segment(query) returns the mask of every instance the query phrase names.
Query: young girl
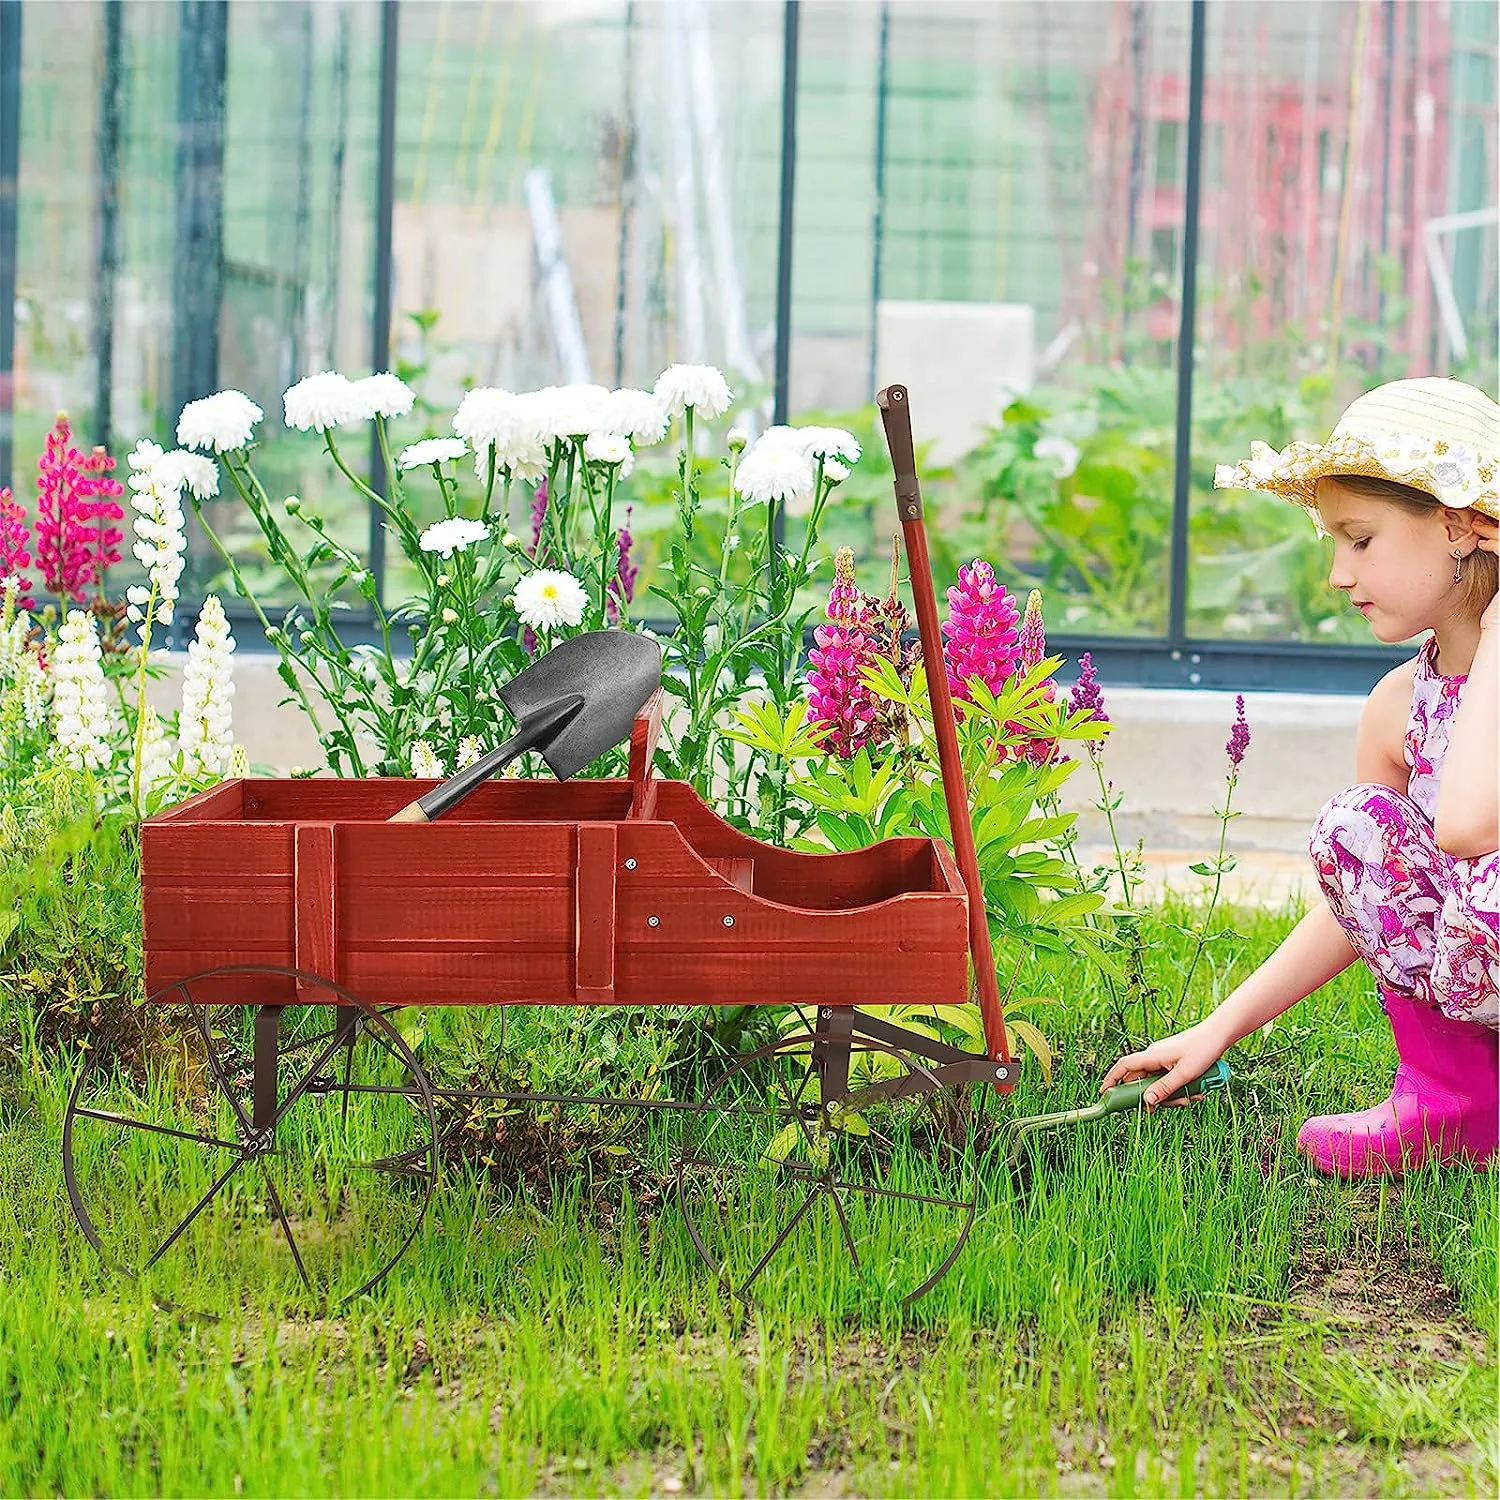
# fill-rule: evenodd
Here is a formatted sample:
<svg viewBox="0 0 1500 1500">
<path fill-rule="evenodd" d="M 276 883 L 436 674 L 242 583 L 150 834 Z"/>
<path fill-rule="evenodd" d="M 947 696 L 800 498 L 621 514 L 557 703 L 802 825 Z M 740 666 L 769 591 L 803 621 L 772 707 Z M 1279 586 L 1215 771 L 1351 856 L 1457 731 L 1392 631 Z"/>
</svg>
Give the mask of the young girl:
<svg viewBox="0 0 1500 1500">
<path fill-rule="evenodd" d="M 1391 382 L 1352 402 L 1325 445 L 1294 442 L 1279 454 L 1257 442 L 1248 460 L 1218 469 L 1215 486 L 1269 491 L 1307 507 L 1335 545 L 1329 584 L 1346 593 L 1382 643 L 1398 643 L 1430 631 L 1414 659 L 1386 674 L 1367 699 L 1356 741 L 1356 785 L 1334 796 L 1316 818 L 1309 846 L 1322 896 L 1272 955 L 1203 1022 L 1115 1062 L 1101 1087 L 1164 1071 L 1144 1097 L 1149 1108 L 1232 1046 L 1360 959 L 1374 974 L 1401 1059 L 1391 1096 L 1372 1110 L 1309 1119 L 1298 1132 L 1297 1147 L 1323 1172 L 1347 1178 L 1398 1173 L 1427 1160 L 1487 1163 L 1496 1151 L 1500 1109 L 1500 918 L 1500 624 L 1497 620 L 1497 512 L 1500 508 L 1500 405 L 1476 388 L 1443 378 Z"/>
</svg>

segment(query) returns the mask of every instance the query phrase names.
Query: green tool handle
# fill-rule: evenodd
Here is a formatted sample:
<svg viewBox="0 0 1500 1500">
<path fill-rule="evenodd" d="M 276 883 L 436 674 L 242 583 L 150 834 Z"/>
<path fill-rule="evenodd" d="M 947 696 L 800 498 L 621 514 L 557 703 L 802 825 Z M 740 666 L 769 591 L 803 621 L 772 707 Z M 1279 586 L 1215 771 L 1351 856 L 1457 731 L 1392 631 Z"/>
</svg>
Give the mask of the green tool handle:
<svg viewBox="0 0 1500 1500">
<path fill-rule="evenodd" d="M 1223 1089 L 1229 1081 L 1230 1069 L 1221 1057 L 1204 1074 L 1174 1090 L 1161 1104 L 1189 1098 Z M 1128 1110 L 1139 1106 L 1147 1089 L 1162 1075 L 1155 1075 L 1116 1086 L 1106 1092 L 1103 1098 L 1106 1113 Z"/>
</svg>

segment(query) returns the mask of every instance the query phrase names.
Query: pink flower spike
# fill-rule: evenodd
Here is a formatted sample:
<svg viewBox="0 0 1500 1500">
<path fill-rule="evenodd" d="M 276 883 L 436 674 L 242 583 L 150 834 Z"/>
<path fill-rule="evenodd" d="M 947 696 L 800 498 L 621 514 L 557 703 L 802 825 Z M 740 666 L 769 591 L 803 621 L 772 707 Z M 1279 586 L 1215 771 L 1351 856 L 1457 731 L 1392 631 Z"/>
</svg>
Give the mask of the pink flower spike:
<svg viewBox="0 0 1500 1500">
<path fill-rule="evenodd" d="M 1034 589 L 1029 592 L 1020 629 L 1018 646 L 1020 669 L 1023 673 L 1030 671 L 1046 657 L 1046 640 L 1042 609 L 1042 596 L 1040 590 Z"/>
<path fill-rule="evenodd" d="M 24 508 L 14 500 L 10 488 L 0 486 L 0 583 L 9 578 L 16 578 L 20 586 L 16 604 L 20 609 L 31 610 L 36 605 L 32 592 L 35 583 L 22 571 L 32 565 L 32 558 L 28 548 L 31 538 Z"/>
<path fill-rule="evenodd" d="M 876 736 L 879 727 L 875 697 L 862 679 L 862 670 L 873 661 L 876 651 L 869 612 L 854 581 L 853 551 L 845 546 L 835 554 L 835 577 L 826 611 L 831 624 L 815 629 L 815 646 L 809 653 L 809 718 L 824 729 L 824 745 L 841 759 L 851 759 Z"/>
<path fill-rule="evenodd" d="M 86 458 L 71 443 L 71 428 L 65 413 L 59 415 L 38 462 L 38 509 L 35 527 L 37 560 L 47 592 L 82 603 L 90 587 L 101 581 L 106 568 L 120 560 L 119 546 L 124 533 L 105 523 L 124 520 L 124 512 L 116 502 L 124 488 L 109 475 L 115 461 L 101 448 Z"/>
<path fill-rule="evenodd" d="M 968 682 L 977 677 L 990 692 L 997 695 L 1018 666 L 1018 612 L 1008 591 L 997 582 L 990 563 L 978 559 L 960 568 L 958 585 L 946 591 L 951 613 L 942 626 L 950 690 L 954 698 L 972 702 Z"/>
</svg>

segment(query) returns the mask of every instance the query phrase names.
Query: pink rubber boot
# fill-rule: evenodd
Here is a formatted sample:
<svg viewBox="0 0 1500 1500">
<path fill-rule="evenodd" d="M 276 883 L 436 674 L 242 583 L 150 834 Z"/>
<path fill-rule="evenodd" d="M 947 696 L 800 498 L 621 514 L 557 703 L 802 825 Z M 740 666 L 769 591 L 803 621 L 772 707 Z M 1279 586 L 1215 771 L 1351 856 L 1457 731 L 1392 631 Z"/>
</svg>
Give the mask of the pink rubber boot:
<svg viewBox="0 0 1500 1500">
<path fill-rule="evenodd" d="M 1296 1146 L 1322 1172 L 1344 1178 L 1396 1175 L 1434 1159 L 1442 1164 L 1462 1161 L 1485 1167 L 1495 1154 L 1500 1133 L 1500 1034 L 1482 1023 L 1452 1020 L 1434 1006 L 1387 989 L 1382 994 L 1400 1059 L 1390 1099 L 1364 1112 L 1315 1117 L 1302 1125 Z"/>
</svg>

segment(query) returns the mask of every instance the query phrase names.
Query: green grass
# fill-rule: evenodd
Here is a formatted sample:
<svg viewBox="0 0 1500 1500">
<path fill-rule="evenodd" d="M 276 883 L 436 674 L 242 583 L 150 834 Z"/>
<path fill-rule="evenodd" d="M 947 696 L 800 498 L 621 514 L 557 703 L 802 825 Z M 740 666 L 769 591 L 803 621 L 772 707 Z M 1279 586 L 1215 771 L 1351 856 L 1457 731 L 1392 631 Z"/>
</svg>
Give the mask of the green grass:
<svg viewBox="0 0 1500 1500">
<path fill-rule="evenodd" d="M 695 1253 L 665 1178 L 679 1122 L 637 1134 L 630 1158 L 599 1154 L 564 1186 L 451 1162 L 420 1238 L 379 1292 L 320 1319 L 291 1311 L 256 1280 L 234 1318 L 210 1323 L 154 1303 L 147 1287 L 104 1274 L 69 1217 L 56 1150 L 70 1067 L 34 1056 L 5 1075 L 0 1124 L 0 1493 L 221 1494 L 723 1493 L 998 1494 L 1494 1494 L 1496 1479 L 1496 1181 L 1463 1171 L 1423 1172 L 1400 1184 L 1335 1184 L 1308 1175 L 1291 1146 L 1305 1112 L 1371 1103 L 1385 1092 L 1394 1055 L 1367 986 L 1350 974 L 1235 1051 L 1232 1089 L 1197 1108 L 1110 1120 L 1041 1138 L 1019 1183 L 987 1160 L 975 1227 L 952 1273 L 911 1310 L 807 1258 L 787 1264 L 749 1312 L 722 1295 Z M 1060 965 L 1027 977 L 1067 999 L 1053 1088 L 1029 1071 L 1001 1113 L 1033 1113 L 1089 1097 L 1116 1044 L 1099 1023 L 1107 1002 L 1090 977 Z M 1203 1004 L 1226 991 L 1289 927 L 1291 914 L 1241 911 L 1209 946 Z M 1149 948 L 1152 978 L 1168 993 L 1189 949 L 1168 923 Z M 179 1302 L 211 1289 L 213 1255 L 168 1273 Z M 245 1246 L 220 1224 L 228 1265 Z"/>
</svg>

